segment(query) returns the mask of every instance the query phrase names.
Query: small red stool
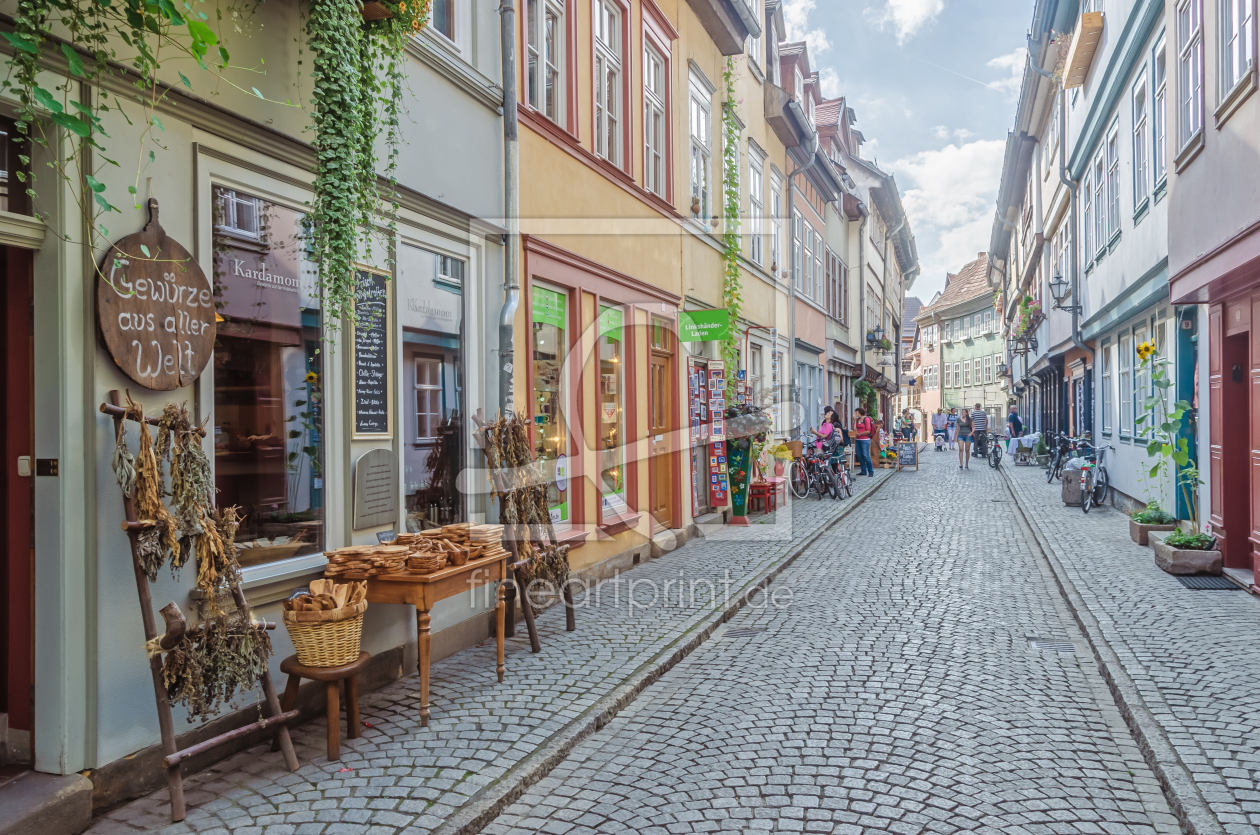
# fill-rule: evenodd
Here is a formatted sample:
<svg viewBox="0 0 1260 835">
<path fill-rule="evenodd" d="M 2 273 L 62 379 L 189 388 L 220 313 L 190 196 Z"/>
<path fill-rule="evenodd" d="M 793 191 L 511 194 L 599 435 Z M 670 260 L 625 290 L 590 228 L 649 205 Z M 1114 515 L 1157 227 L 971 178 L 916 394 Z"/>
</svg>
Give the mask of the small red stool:
<svg viewBox="0 0 1260 835">
<path fill-rule="evenodd" d="M 280 671 L 289 675 L 282 701 L 282 711 L 292 710 L 296 705 L 301 678 L 325 682 L 326 690 L 328 729 L 327 734 L 327 756 L 330 761 L 340 760 L 340 726 L 339 683 L 344 681 L 347 719 L 347 737 L 351 739 L 360 737 L 360 719 L 357 688 L 357 674 L 371 660 L 369 653 L 362 651 L 354 662 L 337 667 L 309 667 L 299 663 L 296 655 L 290 656 L 281 663 Z"/>
<path fill-rule="evenodd" d="M 777 489 L 772 481 L 750 484 L 749 489 L 749 508 L 755 511 L 758 501 L 765 513 L 775 512 L 776 506 Z"/>
</svg>

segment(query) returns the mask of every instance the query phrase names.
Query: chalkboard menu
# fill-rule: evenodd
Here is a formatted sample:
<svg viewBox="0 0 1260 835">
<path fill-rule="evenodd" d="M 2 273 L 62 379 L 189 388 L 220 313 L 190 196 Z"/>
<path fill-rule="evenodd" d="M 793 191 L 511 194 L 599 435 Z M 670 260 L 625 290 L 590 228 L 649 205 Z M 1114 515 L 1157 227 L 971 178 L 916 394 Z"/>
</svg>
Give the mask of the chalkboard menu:
<svg viewBox="0 0 1260 835">
<path fill-rule="evenodd" d="M 897 454 L 897 466 L 898 470 L 912 466 L 918 471 L 918 457 L 917 459 L 918 446 L 917 442 L 898 442 L 896 446 Z"/>
<path fill-rule="evenodd" d="M 356 277 L 356 291 L 354 341 L 354 369 L 355 437 L 387 437 L 391 435 L 390 417 L 389 320 L 389 299 L 388 276 L 378 273 L 358 270 Z"/>
</svg>

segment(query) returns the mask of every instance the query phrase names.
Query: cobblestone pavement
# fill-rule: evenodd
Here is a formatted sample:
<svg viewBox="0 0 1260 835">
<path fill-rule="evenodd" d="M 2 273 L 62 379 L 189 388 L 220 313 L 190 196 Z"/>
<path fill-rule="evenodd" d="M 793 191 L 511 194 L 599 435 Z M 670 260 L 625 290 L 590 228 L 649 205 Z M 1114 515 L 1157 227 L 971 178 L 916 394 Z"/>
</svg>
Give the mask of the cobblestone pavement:
<svg viewBox="0 0 1260 835">
<path fill-rule="evenodd" d="M 1031 551 L 1000 476 L 982 463 L 961 472 L 954 456 L 924 451 L 921 471 L 901 474 L 807 550 L 770 588 L 782 603 L 790 589 L 791 605 L 744 608 L 715 637 L 672 669 L 608 726 L 578 745 L 568 758 L 485 828 L 493 835 L 633 832 L 654 835 L 691 832 L 949 833 L 962 831 L 1011 835 L 1086 833 L 1174 833 L 1180 830 L 1152 773 L 1144 763 L 1043 561 Z M 1076 644 L 1077 654 L 1037 649 L 1033 639 Z"/>
<path fill-rule="evenodd" d="M 543 652 L 531 655 L 523 624 L 507 645 L 507 676 L 503 684 L 496 683 L 493 641 L 433 665 L 431 684 L 432 715 L 428 729 L 419 728 L 418 679 L 414 674 L 361 699 L 361 710 L 368 727 L 360 739 L 342 741 L 342 761 L 329 764 L 324 753 L 326 729 L 322 719 L 304 724 L 293 734 L 301 766 L 297 773 L 287 773 L 279 757 L 259 745 L 185 781 L 189 811 L 185 821 L 171 825 L 165 789 L 116 809 L 98 819 L 89 831 L 101 835 L 126 832 L 209 833 L 216 835 L 332 835 L 430 832 L 489 787 L 511 781 L 510 771 L 647 666 L 664 663 L 687 639 L 713 623 L 724 601 L 712 601 L 704 592 L 709 583 L 721 593 L 727 580 L 732 597 L 759 580 L 854 503 L 811 497 L 775 514 L 775 523 L 723 530 L 628 572 L 617 589 L 605 583 L 599 594 L 578 595 L 577 633 L 564 632 L 564 610 L 558 606 L 540 614 L 538 624 Z M 652 602 L 651 582 L 658 589 L 681 578 L 701 584 L 696 596 Z M 856 499 L 892 475 L 883 469 L 875 479 L 858 478 Z M 642 608 L 627 606 L 630 590 Z"/>
<path fill-rule="evenodd" d="M 1253 696 L 1260 688 L 1260 603 L 1244 591 L 1191 591 L 1154 566 L 1152 549 L 1135 545 L 1129 538 L 1126 516 L 1113 509 L 1083 515 L 1078 508 L 1065 508 L 1059 501 L 1059 484 L 1046 485 L 1043 470 L 1009 468 L 1011 486 L 1026 514 L 1097 624 L 1099 631 L 1132 681 L 1143 704 L 1167 736 L 1177 757 L 1223 830 L 1231 835 L 1260 834 L 1260 707 Z"/>
</svg>

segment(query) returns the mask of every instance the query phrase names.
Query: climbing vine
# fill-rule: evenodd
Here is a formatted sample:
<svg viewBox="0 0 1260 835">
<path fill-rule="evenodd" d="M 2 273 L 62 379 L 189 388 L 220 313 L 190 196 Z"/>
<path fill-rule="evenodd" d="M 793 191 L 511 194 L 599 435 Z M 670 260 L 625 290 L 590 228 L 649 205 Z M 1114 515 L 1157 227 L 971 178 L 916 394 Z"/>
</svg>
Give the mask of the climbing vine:
<svg viewBox="0 0 1260 835">
<path fill-rule="evenodd" d="M 739 172 L 740 168 L 739 135 L 735 97 L 735 67 L 733 59 L 728 57 L 723 74 L 725 101 L 723 109 L 723 166 L 724 212 L 723 243 L 724 261 L 723 302 L 730 315 L 730 327 L 721 346 L 721 353 L 727 369 L 737 369 L 739 360 L 739 340 L 737 329 L 742 310 L 742 295 L 740 277 L 741 237 Z M 733 405 L 736 401 L 738 379 L 736 374 L 728 373 L 726 380 L 726 402 Z"/>
<path fill-rule="evenodd" d="M 361 251 L 369 258 L 378 219 L 384 220 L 389 240 L 395 231 L 398 205 L 395 187 L 404 81 L 403 58 L 406 41 L 426 25 L 432 0 L 412 0 L 386 4 L 390 17 L 366 21 L 355 5 L 338 0 L 314 0 L 306 26 L 313 58 L 312 120 L 315 133 L 316 175 L 313 199 L 307 225 L 313 261 L 319 266 L 318 282 L 322 290 L 326 324 L 335 329 L 352 311 L 355 295 L 355 263 Z M 384 173 L 389 185 L 384 195 L 379 187 L 375 142 L 383 133 L 389 152 Z"/>
</svg>

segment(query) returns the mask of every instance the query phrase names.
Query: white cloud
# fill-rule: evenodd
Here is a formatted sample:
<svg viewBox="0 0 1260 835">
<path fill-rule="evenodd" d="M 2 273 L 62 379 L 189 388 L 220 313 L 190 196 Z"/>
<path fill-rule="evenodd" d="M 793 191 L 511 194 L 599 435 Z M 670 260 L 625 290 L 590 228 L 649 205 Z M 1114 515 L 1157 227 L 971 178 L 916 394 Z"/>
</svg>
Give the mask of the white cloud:
<svg viewBox="0 0 1260 835">
<path fill-rule="evenodd" d="M 947 140 L 950 135 L 949 129 L 943 125 L 939 125 L 932 128 L 931 131 L 934 137 L 939 140 Z"/>
<path fill-rule="evenodd" d="M 829 49 L 831 45 L 823 28 L 809 28 L 808 15 L 815 9 L 816 0 L 785 0 L 783 6 L 784 19 L 787 31 L 788 41 L 805 41 L 812 57 Z"/>
<path fill-rule="evenodd" d="M 886 168 L 896 174 L 903 193 L 902 198 L 918 248 L 922 267 L 921 278 L 916 280 L 916 292 L 925 299 L 942 287 L 946 271 L 956 272 L 988 247 L 1005 146 L 1002 140 L 980 140 L 916 153 L 890 163 Z"/>
<path fill-rule="evenodd" d="M 989 87 L 1005 93 L 1012 98 L 1017 97 L 1022 81 L 1026 60 L 1027 50 L 1021 47 L 1006 55 L 997 57 L 987 62 L 987 66 L 994 69 L 1006 73 L 1005 77 L 997 81 L 988 83 Z"/>
<path fill-rule="evenodd" d="M 821 91 L 824 97 L 829 99 L 838 97 L 841 93 L 841 83 L 838 75 L 832 68 L 822 68 L 820 71 L 820 81 Z"/>
<path fill-rule="evenodd" d="M 965 128 L 959 128 L 954 130 L 952 135 L 956 138 L 964 141 L 976 135 L 975 133 Z"/>
<path fill-rule="evenodd" d="M 882 29 L 887 25 L 891 25 L 895 30 L 899 45 L 903 44 L 936 18 L 944 9 L 946 4 L 945 0 L 885 0 L 883 9 L 870 8 L 866 10 L 866 16 Z"/>
</svg>

